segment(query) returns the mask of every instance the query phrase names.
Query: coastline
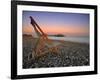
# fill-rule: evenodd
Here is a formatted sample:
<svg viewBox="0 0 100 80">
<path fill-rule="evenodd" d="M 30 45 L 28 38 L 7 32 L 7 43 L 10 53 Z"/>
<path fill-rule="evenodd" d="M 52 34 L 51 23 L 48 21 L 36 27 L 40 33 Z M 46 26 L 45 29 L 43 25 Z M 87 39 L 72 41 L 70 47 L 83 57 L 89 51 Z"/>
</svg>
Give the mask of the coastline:
<svg viewBox="0 0 100 80">
<path fill-rule="evenodd" d="M 44 68 L 49 67 L 62 67 L 77 66 L 88 66 L 89 64 L 89 44 L 87 43 L 82 43 L 76 42 L 66 41 L 52 40 L 54 43 L 57 42 L 61 42 L 60 48 L 59 50 L 60 54 L 59 55 L 53 54 L 50 53 L 50 52 L 45 55 L 44 56 L 39 58 L 40 59 L 33 59 L 29 61 L 27 60 L 27 56 L 30 52 L 31 54 L 34 46 L 35 41 L 36 43 L 36 39 L 31 36 L 23 36 L 23 67 L 24 69 L 31 68 L 42 68 L 46 67 Z"/>
</svg>

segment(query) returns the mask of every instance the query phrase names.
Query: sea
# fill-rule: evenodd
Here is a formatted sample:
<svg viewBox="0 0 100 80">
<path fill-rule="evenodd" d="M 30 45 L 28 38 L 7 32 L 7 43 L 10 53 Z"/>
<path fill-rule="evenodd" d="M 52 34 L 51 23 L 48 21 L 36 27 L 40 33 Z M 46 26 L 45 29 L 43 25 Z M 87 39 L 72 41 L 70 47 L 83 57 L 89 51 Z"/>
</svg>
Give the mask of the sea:
<svg viewBox="0 0 100 80">
<path fill-rule="evenodd" d="M 50 36 L 47 38 L 54 40 L 60 40 L 69 41 L 82 43 L 89 43 L 89 37 L 69 37 L 71 36 L 63 37 L 58 37 Z"/>
</svg>

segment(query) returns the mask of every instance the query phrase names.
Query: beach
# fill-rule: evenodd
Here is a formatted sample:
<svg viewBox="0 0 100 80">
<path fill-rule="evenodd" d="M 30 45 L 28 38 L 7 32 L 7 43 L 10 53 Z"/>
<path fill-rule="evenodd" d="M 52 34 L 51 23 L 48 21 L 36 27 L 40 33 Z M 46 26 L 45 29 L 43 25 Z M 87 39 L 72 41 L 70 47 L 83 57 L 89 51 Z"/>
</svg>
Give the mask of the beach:
<svg viewBox="0 0 100 80">
<path fill-rule="evenodd" d="M 32 60 L 28 60 L 28 54 L 31 54 L 33 50 L 34 44 L 36 43 L 36 39 L 29 35 L 23 35 L 23 59 L 22 57 L 23 61 L 23 67 L 24 69 L 31 68 L 41 68 L 56 67 L 63 67 L 78 66 L 89 66 L 90 64 L 89 58 L 90 56 L 89 47 L 89 43 L 84 43 L 68 41 L 63 41 L 60 46 L 59 50 L 59 54 L 56 54 L 49 52 L 37 59 L 35 58 L 30 59 Z M 51 40 L 54 42 L 62 42 L 59 40 Z"/>
</svg>

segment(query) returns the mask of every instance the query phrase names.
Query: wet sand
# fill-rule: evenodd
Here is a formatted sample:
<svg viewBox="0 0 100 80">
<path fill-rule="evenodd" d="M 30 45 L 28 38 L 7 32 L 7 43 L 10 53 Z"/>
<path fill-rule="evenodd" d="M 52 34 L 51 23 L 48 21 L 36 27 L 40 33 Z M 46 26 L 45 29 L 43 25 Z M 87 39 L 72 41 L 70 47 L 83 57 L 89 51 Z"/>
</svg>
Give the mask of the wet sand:
<svg viewBox="0 0 100 80">
<path fill-rule="evenodd" d="M 23 67 L 24 69 L 31 68 L 37 68 L 52 67 L 63 67 L 78 66 L 88 66 L 90 61 L 89 60 L 89 44 L 85 43 L 80 43 L 67 41 L 63 41 L 63 44 L 62 42 L 59 49 L 59 53 L 58 55 L 53 53 L 47 52 L 49 53 L 47 53 L 43 56 L 37 59 L 35 58 L 30 59 L 32 60 L 28 60 L 28 54 L 32 53 L 34 45 L 36 41 L 36 39 L 35 39 L 31 36 L 27 35 L 29 36 L 24 35 L 23 38 L 23 59 L 22 57 L 23 61 Z M 55 42 L 59 42 L 61 41 L 55 40 L 52 41 Z"/>
</svg>

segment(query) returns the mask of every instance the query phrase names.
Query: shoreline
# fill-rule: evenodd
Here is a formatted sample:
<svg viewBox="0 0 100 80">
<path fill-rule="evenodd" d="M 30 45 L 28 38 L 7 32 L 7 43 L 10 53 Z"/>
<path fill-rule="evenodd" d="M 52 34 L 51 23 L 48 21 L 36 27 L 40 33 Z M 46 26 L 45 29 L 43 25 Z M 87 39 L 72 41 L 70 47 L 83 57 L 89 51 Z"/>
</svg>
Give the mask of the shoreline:
<svg viewBox="0 0 100 80">
<path fill-rule="evenodd" d="M 58 55 L 50 53 L 50 52 L 48 53 L 44 56 L 38 59 L 33 59 L 29 61 L 27 60 L 27 56 L 30 52 L 31 54 L 34 46 L 35 41 L 36 43 L 36 39 L 35 39 L 31 36 L 23 36 L 23 67 L 24 69 L 31 68 L 38 68 L 53 67 L 61 67 L 76 66 L 88 66 L 89 64 L 89 44 L 87 43 L 80 43 L 76 42 L 66 41 L 52 40 L 54 43 L 56 42 L 60 42 L 62 43 L 61 45 L 61 49 L 60 47 L 59 52 L 62 53 Z"/>
<path fill-rule="evenodd" d="M 59 41 L 70 42 L 74 43 L 87 44 L 91 44 L 88 42 L 77 41 L 69 40 L 58 39 L 54 39 L 55 36 L 53 36 L 53 40 L 51 36 L 51 39 L 49 35 L 48 37 L 49 39 L 53 41 Z M 25 37 L 32 37 L 32 35 L 22 35 Z M 65 38 L 63 37 L 55 37 L 58 38 Z M 36 37 L 33 38 L 38 39 Z M 69 36 L 68 35 L 68 37 L 69 37 Z"/>
</svg>

